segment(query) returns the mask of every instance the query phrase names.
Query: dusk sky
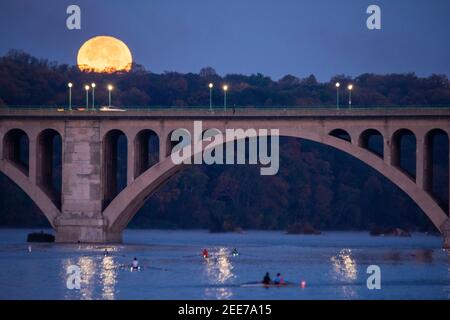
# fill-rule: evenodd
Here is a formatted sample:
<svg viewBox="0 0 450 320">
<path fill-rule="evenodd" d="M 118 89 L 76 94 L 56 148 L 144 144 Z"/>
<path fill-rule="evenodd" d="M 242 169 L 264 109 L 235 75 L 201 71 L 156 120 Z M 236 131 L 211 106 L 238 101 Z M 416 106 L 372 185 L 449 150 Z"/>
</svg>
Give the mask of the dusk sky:
<svg viewBox="0 0 450 320">
<path fill-rule="evenodd" d="M 2 0 L 0 4 L 0 56 L 10 49 L 21 49 L 35 56 L 73 65 L 76 61 L 77 51 L 86 40 L 96 35 L 109 35 L 119 38 L 129 46 L 135 62 L 144 65 L 148 70 L 158 73 L 165 71 L 198 72 L 202 67 L 213 66 L 221 76 L 228 73 L 262 73 L 277 79 L 289 73 L 301 77 L 314 73 L 322 82 L 337 74 L 358 75 L 365 72 L 380 73 L 393 73 L 414 72 L 421 76 L 437 73 L 450 75 L 450 0 L 317 0 L 313 1 L 295 0 L 160 0 L 78 0 L 72 1 L 38 0 Z M 68 30 L 66 26 L 66 7 L 72 3 L 81 6 L 82 30 Z M 372 4 L 380 5 L 382 12 L 382 29 L 370 31 L 366 26 L 366 8 Z"/>
</svg>

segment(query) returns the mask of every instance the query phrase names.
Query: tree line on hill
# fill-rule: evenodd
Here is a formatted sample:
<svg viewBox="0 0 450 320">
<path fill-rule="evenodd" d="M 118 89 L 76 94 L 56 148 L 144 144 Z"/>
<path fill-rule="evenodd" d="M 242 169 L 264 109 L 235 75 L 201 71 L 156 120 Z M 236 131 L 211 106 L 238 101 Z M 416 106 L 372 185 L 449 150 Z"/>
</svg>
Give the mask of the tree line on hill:
<svg viewBox="0 0 450 320">
<path fill-rule="evenodd" d="M 83 106 L 85 102 L 84 84 L 97 83 L 96 94 L 96 102 L 105 105 L 108 101 L 108 93 L 105 87 L 109 84 L 114 84 L 113 104 L 120 106 L 150 107 L 155 106 L 177 107 L 204 106 L 209 105 L 209 82 L 214 83 L 213 94 L 214 105 L 219 106 L 223 105 L 222 85 L 226 84 L 230 87 L 227 95 L 228 105 L 241 107 L 254 106 L 336 106 L 336 81 L 341 83 L 341 101 L 344 105 L 347 100 L 346 84 L 352 83 L 355 88 L 352 95 L 353 104 L 363 106 L 393 106 L 414 105 L 429 106 L 450 105 L 450 83 L 446 75 L 433 75 L 423 78 L 417 76 L 413 73 L 380 75 L 372 74 L 363 74 L 354 78 L 340 74 L 325 82 L 318 82 L 313 74 L 301 79 L 292 75 L 287 75 L 277 81 L 261 74 L 244 75 L 236 74 L 218 75 L 212 67 L 204 67 L 198 74 L 190 73 L 167 72 L 156 74 L 146 70 L 142 66 L 134 65 L 131 72 L 120 72 L 105 74 L 82 72 L 76 67 L 36 58 L 22 51 L 12 50 L 0 58 L 0 105 L 42 105 L 59 106 L 68 104 L 68 83 L 73 82 L 73 103 Z"/>
</svg>

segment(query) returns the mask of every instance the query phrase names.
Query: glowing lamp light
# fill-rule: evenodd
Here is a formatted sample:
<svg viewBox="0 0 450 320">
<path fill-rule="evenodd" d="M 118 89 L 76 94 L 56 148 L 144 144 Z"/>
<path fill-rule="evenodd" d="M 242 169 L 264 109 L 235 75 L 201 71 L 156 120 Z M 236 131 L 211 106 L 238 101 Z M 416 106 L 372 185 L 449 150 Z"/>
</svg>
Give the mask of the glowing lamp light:
<svg viewBox="0 0 450 320">
<path fill-rule="evenodd" d="M 208 85 L 211 90 L 213 87 L 213 83 L 209 83 L 209 85 Z"/>
<path fill-rule="evenodd" d="M 85 85 L 85 89 L 87 92 L 90 88 L 89 85 Z"/>
<path fill-rule="evenodd" d="M 69 89 L 70 88 L 74 87 L 73 86 L 73 85 L 70 81 L 68 84 Z"/>
<path fill-rule="evenodd" d="M 224 91 L 227 91 L 228 89 L 228 85 L 224 85 L 223 88 Z"/>
<path fill-rule="evenodd" d="M 338 88 L 340 87 L 340 83 L 338 82 L 334 85 Z"/>
<path fill-rule="evenodd" d="M 353 89 L 353 85 L 351 84 L 349 85 L 348 86 L 348 90 L 352 90 Z"/>
<path fill-rule="evenodd" d="M 95 88 L 96 86 L 95 82 L 94 84 L 93 82 L 91 85 L 92 88 Z"/>
<path fill-rule="evenodd" d="M 111 93 L 113 89 L 113 87 L 110 83 L 107 87 L 109 94 L 109 107 L 111 107 Z"/>
</svg>

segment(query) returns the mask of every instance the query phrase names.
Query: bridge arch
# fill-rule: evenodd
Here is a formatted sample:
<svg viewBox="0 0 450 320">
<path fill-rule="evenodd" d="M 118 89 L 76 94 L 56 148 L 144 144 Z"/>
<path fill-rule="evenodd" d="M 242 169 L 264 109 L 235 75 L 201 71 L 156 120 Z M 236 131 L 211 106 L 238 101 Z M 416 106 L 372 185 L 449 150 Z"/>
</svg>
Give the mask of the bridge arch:
<svg viewBox="0 0 450 320">
<path fill-rule="evenodd" d="M 119 181 L 120 175 L 126 175 L 123 177 L 126 185 L 127 175 L 127 166 L 128 168 L 127 160 L 128 150 L 127 146 L 128 142 L 128 137 L 123 131 L 116 129 L 112 129 L 105 133 L 102 142 L 102 179 L 103 201 L 102 205 L 104 209 L 120 192 L 124 187 L 124 185 L 119 185 Z M 119 159 L 119 143 L 123 143 L 125 146 L 126 154 L 124 155 L 124 159 Z M 122 160 L 124 162 L 125 170 L 121 170 L 119 169 Z"/>
<path fill-rule="evenodd" d="M 151 167 L 160 161 L 159 149 L 160 139 L 159 135 L 154 131 L 150 129 L 143 129 L 137 133 L 134 139 L 134 150 L 135 154 L 134 169 L 134 179 L 136 178 Z"/>
<path fill-rule="evenodd" d="M 48 144 L 48 139 L 52 140 L 54 137 L 58 137 L 60 145 L 60 161 L 62 156 L 62 137 L 59 131 L 53 128 L 47 128 L 37 132 L 25 129 L 12 128 L 5 133 L 2 140 L 2 154 L 3 158 L 0 161 L 0 171 L 19 187 L 37 206 L 47 219 L 52 227 L 55 227 L 56 218 L 61 214 L 61 193 L 46 188 L 47 176 L 41 171 L 48 169 L 53 170 L 53 154 L 47 152 L 53 150 L 53 143 Z M 61 171 L 57 177 L 61 180 Z M 27 150 L 23 150 L 25 146 Z"/>
<path fill-rule="evenodd" d="M 424 170 L 427 172 L 424 175 L 424 182 L 423 184 L 424 190 L 431 194 L 442 207 L 449 209 L 447 205 L 450 195 L 449 193 L 450 185 L 445 188 L 440 188 L 437 191 L 435 184 L 435 180 L 442 178 L 448 180 L 450 173 L 450 147 L 449 140 L 450 140 L 448 132 L 440 128 L 435 128 L 427 131 L 424 136 L 423 147 L 424 145 Z M 445 169 L 443 177 L 439 177 L 435 174 L 437 166 L 442 165 Z M 438 144 L 443 147 L 436 148 L 437 143 Z M 443 161 L 443 163 L 437 163 Z"/>
<path fill-rule="evenodd" d="M 32 200 L 45 216 L 49 222 L 52 227 L 55 228 L 55 222 L 57 217 L 61 215 L 61 212 L 54 202 L 50 199 L 46 193 L 39 188 L 36 188 L 36 185 L 30 181 L 30 179 L 20 170 L 15 166 L 9 162 L 0 159 L 0 171 L 12 181 Z"/>
<path fill-rule="evenodd" d="M 329 132 L 329 135 L 336 138 L 346 141 L 351 143 L 352 141 L 351 135 L 345 130 L 343 129 L 337 128 L 339 129 L 334 129 Z"/>
<path fill-rule="evenodd" d="M 391 159 L 392 165 L 396 167 L 408 176 L 413 180 L 417 179 L 416 178 L 416 171 L 417 165 L 416 160 L 417 138 L 415 133 L 409 129 L 404 128 L 400 128 L 395 131 L 392 136 L 391 141 Z M 408 162 L 409 159 L 412 162 Z"/>
<path fill-rule="evenodd" d="M 369 150 L 367 150 L 338 137 L 316 133 L 309 131 L 300 131 L 297 129 L 287 129 L 280 130 L 280 136 L 306 139 L 326 145 L 342 151 L 360 160 L 376 170 L 392 182 L 409 196 L 422 210 L 439 230 L 442 230 L 444 223 L 448 217 L 431 196 L 417 185 L 412 179 L 405 174 L 398 168 L 387 163 L 381 158 Z M 117 196 L 103 212 L 104 217 L 107 221 L 107 229 L 111 232 L 121 232 L 136 213 L 150 196 L 172 176 L 179 171 L 183 169 L 187 165 L 174 165 L 168 156 L 140 176 Z M 224 136 L 224 143 L 228 142 Z M 201 152 L 205 151 L 204 147 Z"/>
<path fill-rule="evenodd" d="M 358 144 L 360 147 L 368 150 L 381 157 L 382 158 L 384 157 L 383 138 L 384 138 L 382 134 L 379 130 L 371 128 L 365 130 L 359 135 Z"/>
<path fill-rule="evenodd" d="M 30 147 L 29 138 L 26 132 L 21 129 L 15 129 L 11 129 L 4 135 L 3 140 L 3 158 L 13 164 L 27 176 L 29 175 L 29 155 Z"/>
<path fill-rule="evenodd" d="M 61 195 L 62 173 L 62 139 L 61 134 L 56 130 L 51 128 L 47 128 L 38 133 L 36 141 L 36 183 L 47 195 L 54 204 L 59 208 L 61 207 Z"/>
</svg>

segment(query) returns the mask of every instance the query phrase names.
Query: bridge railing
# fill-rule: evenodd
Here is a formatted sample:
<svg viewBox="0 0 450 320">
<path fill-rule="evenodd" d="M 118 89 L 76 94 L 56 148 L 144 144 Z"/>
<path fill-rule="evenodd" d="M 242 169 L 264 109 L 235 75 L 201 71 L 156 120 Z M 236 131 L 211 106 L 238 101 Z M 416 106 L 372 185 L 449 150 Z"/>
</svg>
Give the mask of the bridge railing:
<svg viewBox="0 0 450 320">
<path fill-rule="evenodd" d="M 422 110 L 437 109 L 450 109 L 450 105 L 363 105 L 353 105 L 350 107 L 347 105 L 338 107 L 330 105 L 306 106 L 269 106 L 250 105 L 246 106 L 227 106 L 225 109 L 224 106 L 212 106 L 213 111 L 229 112 L 231 113 L 240 110 L 251 110 L 258 109 L 270 111 L 299 110 L 311 111 L 318 110 L 340 110 L 345 111 L 370 110 L 385 110 L 418 109 Z M 67 105 L 9 105 L 0 107 L 0 111 L 3 110 L 13 114 L 16 111 L 22 113 L 29 111 L 34 114 L 41 112 L 53 111 L 66 112 L 74 111 L 77 112 L 103 112 L 98 105 L 96 108 L 81 106 L 72 106 L 71 111 Z M 211 110 L 209 106 L 132 106 L 114 106 L 113 109 L 124 111 L 148 112 L 157 111 L 185 111 L 190 110 L 207 111 Z"/>
</svg>

